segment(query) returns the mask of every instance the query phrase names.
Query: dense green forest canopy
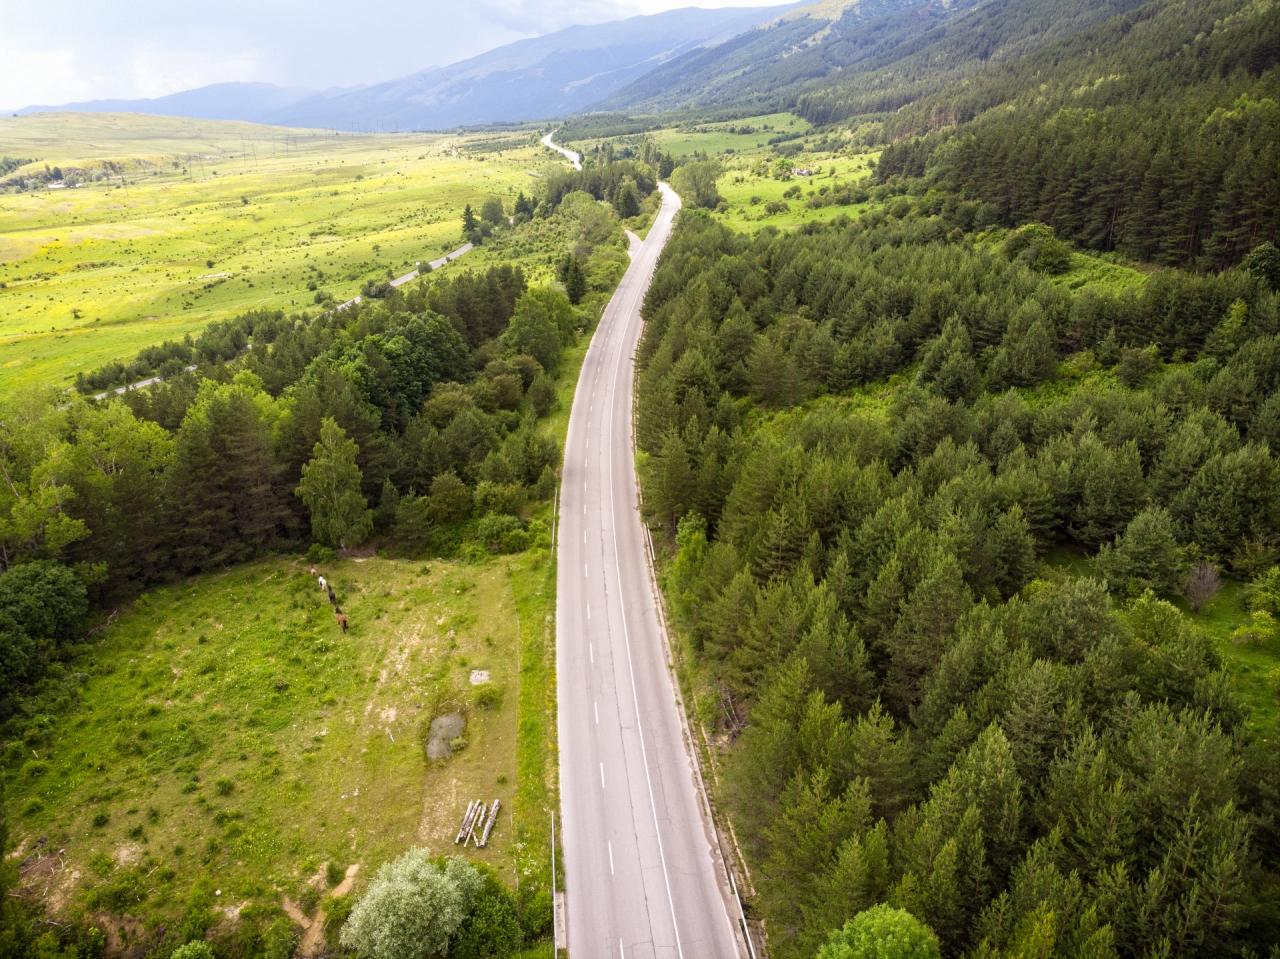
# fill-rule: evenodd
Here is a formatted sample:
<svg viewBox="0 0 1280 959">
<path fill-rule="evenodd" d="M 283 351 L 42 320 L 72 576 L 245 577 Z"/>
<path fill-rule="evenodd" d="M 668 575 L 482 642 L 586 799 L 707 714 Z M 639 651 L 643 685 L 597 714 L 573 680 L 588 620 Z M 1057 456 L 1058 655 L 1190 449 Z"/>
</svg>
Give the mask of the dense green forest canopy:
<svg viewBox="0 0 1280 959">
<path fill-rule="evenodd" d="M 973 204 L 932 198 L 789 233 L 734 234 L 703 214 L 683 212 L 646 302 L 637 416 L 645 506 L 678 550 L 665 576 L 676 619 L 731 747 L 726 772 L 728 807 L 750 863 L 774 956 L 807 956 L 848 920 L 879 901 L 908 910 L 939 935 L 944 955 L 1213 956 L 1265 951 L 1275 938 L 1278 839 L 1273 818 L 1280 773 L 1273 748 L 1253 732 L 1214 642 L 1170 601 L 1212 586 L 1220 571 L 1250 581 L 1256 627 L 1274 637 L 1280 552 L 1280 299 L 1268 281 L 1243 268 L 1212 276 L 1161 271 L 1131 293 L 1074 292 L 1054 283 L 1053 235 L 1039 228 L 1011 234 L 1002 245 L 972 231 Z M 1091 558 L 1080 576 L 1043 560 L 1061 549 Z"/>
<path fill-rule="evenodd" d="M 1273 4 L 1220 0 L 1214 2 L 1149 4 L 927 98 L 883 121 L 883 137 L 892 142 L 882 155 L 876 177 L 883 182 L 905 177 L 921 189 L 933 184 L 988 203 L 989 222 L 1016 224 L 1038 221 L 1084 245 L 1158 263 L 1220 269 L 1239 262 L 1258 242 L 1280 242 L 1280 10 Z M 855 105 L 839 106 L 839 88 L 832 88 L 824 117 L 849 116 Z M 818 93 L 804 103 L 818 111 Z"/>
</svg>

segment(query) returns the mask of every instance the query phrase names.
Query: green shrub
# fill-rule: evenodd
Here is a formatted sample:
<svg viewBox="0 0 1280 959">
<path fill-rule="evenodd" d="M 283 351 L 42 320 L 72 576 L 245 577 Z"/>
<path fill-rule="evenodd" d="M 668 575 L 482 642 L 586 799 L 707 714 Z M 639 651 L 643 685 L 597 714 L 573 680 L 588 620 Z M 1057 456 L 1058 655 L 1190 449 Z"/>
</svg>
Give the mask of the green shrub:
<svg viewBox="0 0 1280 959">
<path fill-rule="evenodd" d="M 342 864 L 331 859 L 326 866 L 326 879 L 330 887 L 336 886 L 344 880 L 345 876 L 345 869 Z"/>
<path fill-rule="evenodd" d="M 477 687 L 472 696 L 472 702 L 477 708 L 492 709 L 501 708 L 503 700 L 503 688 L 493 683 L 486 683 Z"/>
<path fill-rule="evenodd" d="M 214 959 L 214 953 L 212 947 L 206 942 L 202 940 L 189 942 L 177 948 L 171 955 L 171 959 Z"/>
<path fill-rule="evenodd" d="M 270 924 L 263 935 L 263 959 L 290 959 L 297 946 L 299 939 L 298 931 L 294 922 L 286 917 L 280 917 Z"/>
<path fill-rule="evenodd" d="M 476 538 L 484 546 L 494 552 L 513 552 L 528 547 L 527 537 L 518 518 L 510 515 L 490 514 L 483 517 L 476 525 Z"/>
<path fill-rule="evenodd" d="M 322 563 L 331 561 L 334 557 L 335 553 L 333 549 L 325 545 L 318 543 L 313 543 L 307 551 L 306 558 L 312 563 Z"/>
<path fill-rule="evenodd" d="M 522 938 L 521 926 L 516 901 L 510 892 L 498 879 L 491 866 L 476 862 L 475 867 L 484 883 L 477 894 L 470 914 L 462 924 L 449 948 L 449 955 L 455 959 L 483 959 L 513 956 L 520 946 Z"/>
<path fill-rule="evenodd" d="M 905 910 L 881 904 L 864 911 L 845 923 L 844 927 L 831 933 L 829 941 L 818 951 L 816 959 L 939 959 L 941 953 L 938 939 L 928 927 Z"/>
<path fill-rule="evenodd" d="M 107 877 L 114 869 L 115 865 L 114 861 L 110 855 L 102 851 L 96 851 L 91 856 L 89 860 L 89 866 L 92 871 L 101 878 Z"/>
<path fill-rule="evenodd" d="M 480 873 L 463 858 L 451 858 L 443 869 L 423 849 L 412 849 L 394 861 L 383 866 L 363 897 L 357 902 L 342 929 L 340 940 L 343 946 L 356 950 L 368 959 L 420 959 L 445 954 L 452 938 L 469 914 L 484 886 Z"/>
</svg>

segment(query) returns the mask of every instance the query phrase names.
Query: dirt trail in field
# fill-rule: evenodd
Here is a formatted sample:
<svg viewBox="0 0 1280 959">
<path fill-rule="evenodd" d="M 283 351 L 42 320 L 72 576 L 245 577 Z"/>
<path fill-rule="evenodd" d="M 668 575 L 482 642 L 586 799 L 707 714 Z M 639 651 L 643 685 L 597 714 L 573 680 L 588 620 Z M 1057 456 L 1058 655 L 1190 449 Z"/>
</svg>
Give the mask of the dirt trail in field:
<svg viewBox="0 0 1280 959">
<path fill-rule="evenodd" d="M 321 952 L 325 944 L 324 927 L 325 926 L 323 910 L 317 909 L 313 917 L 308 917 L 287 897 L 283 898 L 283 907 L 287 914 L 305 930 L 299 944 L 297 954 L 304 957 L 314 956 Z M 337 897 L 345 895 L 351 891 L 356 876 L 361 868 L 357 862 L 347 867 L 343 880 L 329 892 L 330 897 Z"/>
</svg>

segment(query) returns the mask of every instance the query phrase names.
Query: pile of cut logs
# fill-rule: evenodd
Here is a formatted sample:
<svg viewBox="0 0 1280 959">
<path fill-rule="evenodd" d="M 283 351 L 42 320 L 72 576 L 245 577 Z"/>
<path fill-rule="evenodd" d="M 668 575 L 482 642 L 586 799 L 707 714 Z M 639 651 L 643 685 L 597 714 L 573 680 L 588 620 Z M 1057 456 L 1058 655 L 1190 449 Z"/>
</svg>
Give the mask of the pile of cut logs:
<svg viewBox="0 0 1280 959">
<path fill-rule="evenodd" d="M 500 806 L 500 800 L 495 799 L 490 806 L 479 800 L 472 801 L 469 805 L 454 844 L 466 845 L 473 840 L 477 847 L 484 847 L 487 843 L 490 833 L 496 822 Z"/>
</svg>

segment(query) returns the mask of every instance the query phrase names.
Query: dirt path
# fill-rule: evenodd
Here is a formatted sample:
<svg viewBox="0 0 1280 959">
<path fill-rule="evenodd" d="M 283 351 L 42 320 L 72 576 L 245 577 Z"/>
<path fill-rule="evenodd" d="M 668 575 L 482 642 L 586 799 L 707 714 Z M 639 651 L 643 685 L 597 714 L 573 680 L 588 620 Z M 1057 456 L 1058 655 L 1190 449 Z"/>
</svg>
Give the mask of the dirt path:
<svg viewBox="0 0 1280 959">
<path fill-rule="evenodd" d="M 312 917 L 307 917 L 296 904 L 286 896 L 283 900 L 283 908 L 288 915 L 303 928 L 304 932 L 298 947 L 297 955 L 305 957 L 315 956 L 322 951 L 325 944 L 323 911 L 318 909 Z M 356 863 L 347 867 L 343 880 L 329 892 L 330 897 L 337 897 L 345 895 L 351 891 L 355 878 L 359 871 L 360 865 Z"/>
</svg>

